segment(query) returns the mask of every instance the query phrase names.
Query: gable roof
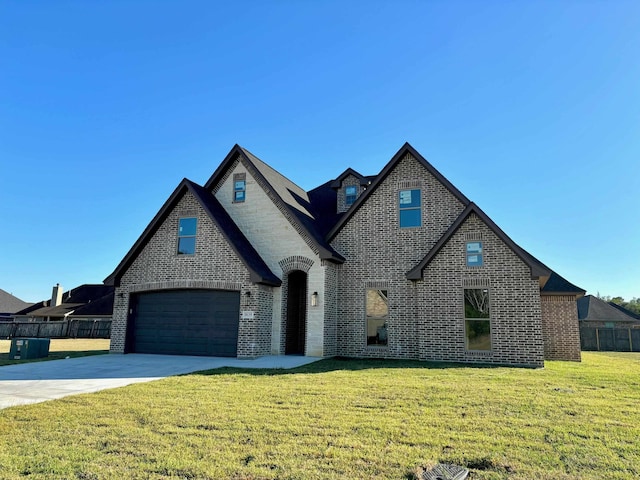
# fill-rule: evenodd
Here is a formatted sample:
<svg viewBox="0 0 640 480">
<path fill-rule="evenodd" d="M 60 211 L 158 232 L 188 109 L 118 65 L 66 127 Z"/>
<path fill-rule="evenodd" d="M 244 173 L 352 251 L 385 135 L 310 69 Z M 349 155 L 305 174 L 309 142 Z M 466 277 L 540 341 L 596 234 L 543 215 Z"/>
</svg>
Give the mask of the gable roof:
<svg viewBox="0 0 640 480">
<path fill-rule="evenodd" d="M 0 313 L 7 313 L 11 314 L 26 308 L 33 304 L 24 301 L 1 289 L 0 290 Z"/>
<path fill-rule="evenodd" d="M 475 214 L 531 269 L 531 274 L 532 278 L 549 277 L 552 273 L 550 269 L 536 259 L 510 239 L 475 203 L 471 201 L 450 227 L 436 243 L 421 262 L 406 274 L 407 279 L 412 280 L 419 280 L 423 278 L 423 271 L 429 263 L 433 260 L 440 250 L 444 247 L 465 221 L 471 214 Z"/>
<path fill-rule="evenodd" d="M 638 319 L 633 316 L 628 314 L 606 302 L 592 295 L 588 295 L 577 300 L 578 312 L 578 320 L 585 321 L 618 322 L 622 321 L 627 322 L 638 322 Z"/>
<path fill-rule="evenodd" d="M 326 239 L 329 241 L 333 239 L 360 207 L 378 187 L 390 173 L 407 154 L 410 154 L 431 174 L 465 206 L 469 204 L 469 199 L 465 196 L 448 180 L 419 153 L 407 142 L 403 145 L 382 170 L 373 180 L 366 190 L 359 196 L 345 215 L 341 217 L 328 234 Z"/>
<path fill-rule="evenodd" d="M 362 175 L 358 172 L 351 168 L 347 168 L 345 171 L 334 180 L 332 181 L 330 185 L 332 189 L 337 189 L 341 187 L 342 181 L 346 178 L 351 175 L 355 177 L 359 180 L 361 185 L 367 185 L 370 183 L 370 179 Z"/>
<path fill-rule="evenodd" d="M 180 183 L 114 271 L 106 280 L 113 279 L 116 286 L 118 286 L 122 275 L 135 259 L 187 191 L 193 195 L 217 227 L 248 270 L 252 282 L 275 286 L 279 286 L 282 282 L 270 269 L 215 197 L 206 189 L 185 178 Z"/>
<path fill-rule="evenodd" d="M 223 178 L 228 169 L 232 166 L 236 159 L 240 159 L 277 207 L 294 227 L 310 245 L 312 249 L 317 250 L 321 259 L 343 264 L 345 259 L 331 247 L 319 230 L 316 225 L 316 218 L 307 192 L 271 167 L 247 150 L 236 144 L 213 174 L 205 184 L 204 188 L 209 191 Z"/>
</svg>

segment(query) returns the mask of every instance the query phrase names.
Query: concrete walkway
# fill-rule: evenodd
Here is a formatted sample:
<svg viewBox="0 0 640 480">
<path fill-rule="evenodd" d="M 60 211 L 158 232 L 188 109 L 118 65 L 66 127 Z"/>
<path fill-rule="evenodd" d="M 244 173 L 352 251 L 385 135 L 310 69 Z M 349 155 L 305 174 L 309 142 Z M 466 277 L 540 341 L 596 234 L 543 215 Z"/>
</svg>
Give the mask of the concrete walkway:
<svg viewBox="0 0 640 480">
<path fill-rule="evenodd" d="M 19 364 L 0 367 L 0 409 L 18 405 L 36 403 L 81 393 L 86 393 L 138 383 L 152 381 L 170 376 L 224 367 L 253 368 L 263 369 L 268 368 L 290 369 L 320 360 L 321 358 L 297 356 L 268 356 L 250 360 L 242 360 L 233 358 L 159 355 L 135 354 L 107 354 L 67 359 Z"/>
</svg>

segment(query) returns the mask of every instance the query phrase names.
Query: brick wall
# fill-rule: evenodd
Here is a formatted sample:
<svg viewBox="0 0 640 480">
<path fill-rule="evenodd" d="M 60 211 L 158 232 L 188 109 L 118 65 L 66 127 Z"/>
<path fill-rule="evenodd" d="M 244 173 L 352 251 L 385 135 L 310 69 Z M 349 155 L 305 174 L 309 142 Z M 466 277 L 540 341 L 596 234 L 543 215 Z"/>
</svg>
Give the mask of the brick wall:
<svg viewBox="0 0 640 480">
<path fill-rule="evenodd" d="M 476 215 L 472 213 L 424 271 L 424 280 L 418 282 L 420 358 L 426 360 L 492 363 L 543 367 L 544 361 L 540 298 L 538 280 L 532 280 L 529 267 L 486 226 Z M 490 300 L 491 351 L 467 351 L 465 341 L 464 298 L 464 288 L 488 288 Z M 466 267 L 466 241 L 481 240 L 483 244 L 483 267 Z"/>
<path fill-rule="evenodd" d="M 273 288 L 255 285 L 250 280 L 248 271 L 209 216 L 190 193 L 186 192 L 122 277 L 120 286 L 116 288 L 113 317 L 111 345 L 111 352 L 124 352 L 130 293 L 134 292 L 181 288 L 203 288 L 236 290 L 241 292 L 241 310 L 251 310 L 255 312 L 253 320 L 240 319 L 238 347 L 238 357 L 250 357 L 269 354 L 271 347 L 271 332 Z M 176 255 L 179 218 L 194 216 L 198 219 L 195 255 Z"/>
<path fill-rule="evenodd" d="M 581 351 L 580 336 L 576 302 L 575 296 L 558 296 L 544 295 L 541 298 L 542 314 L 542 320 L 544 340 L 544 349 L 545 359 L 550 360 L 558 360 L 581 361 Z"/>
<path fill-rule="evenodd" d="M 355 186 L 357 193 L 356 199 L 364 192 L 364 188 L 361 184 L 359 179 L 353 175 L 349 175 L 342 180 L 341 185 L 337 190 L 337 213 L 345 212 L 351 207 L 346 204 L 346 199 L 345 186 Z"/>
<path fill-rule="evenodd" d="M 346 356 L 398 358 L 418 358 L 416 288 L 415 284 L 406 279 L 406 273 L 420 261 L 464 209 L 464 205 L 456 198 L 412 156 L 406 155 L 354 214 L 332 242 L 333 247 L 348 260 L 338 269 L 337 280 L 338 287 L 337 326 L 337 354 Z M 366 346 L 365 304 L 366 287 L 377 288 L 376 285 L 385 285 L 388 291 L 389 307 L 388 346 Z M 399 228 L 398 203 L 399 190 L 419 187 L 422 191 L 422 228 Z"/>
</svg>

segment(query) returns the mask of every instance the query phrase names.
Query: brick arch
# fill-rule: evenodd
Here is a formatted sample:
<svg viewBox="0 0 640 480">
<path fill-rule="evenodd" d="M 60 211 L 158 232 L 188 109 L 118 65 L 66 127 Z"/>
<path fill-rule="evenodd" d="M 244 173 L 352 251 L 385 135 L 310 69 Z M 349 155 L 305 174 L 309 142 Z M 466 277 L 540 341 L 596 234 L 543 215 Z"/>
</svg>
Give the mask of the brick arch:
<svg viewBox="0 0 640 480">
<path fill-rule="evenodd" d="M 279 264 L 284 274 L 286 274 L 295 270 L 299 270 L 308 273 L 314 263 L 313 260 L 303 256 L 290 256 L 279 261 Z"/>
</svg>

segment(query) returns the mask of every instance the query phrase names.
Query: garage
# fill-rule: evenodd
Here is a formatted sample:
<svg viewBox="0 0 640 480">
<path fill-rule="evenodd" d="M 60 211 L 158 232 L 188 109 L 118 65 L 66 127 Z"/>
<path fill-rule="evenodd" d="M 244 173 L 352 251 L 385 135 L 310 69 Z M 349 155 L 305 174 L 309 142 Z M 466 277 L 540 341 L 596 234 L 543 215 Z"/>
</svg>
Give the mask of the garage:
<svg viewBox="0 0 640 480">
<path fill-rule="evenodd" d="M 146 292 L 134 295 L 131 300 L 131 313 L 128 324 L 127 351 L 133 353 L 216 356 L 233 357 L 237 356 L 238 327 L 239 323 L 240 293 L 235 291 L 209 290 L 173 290 L 169 291 Z"/>
</svg>

